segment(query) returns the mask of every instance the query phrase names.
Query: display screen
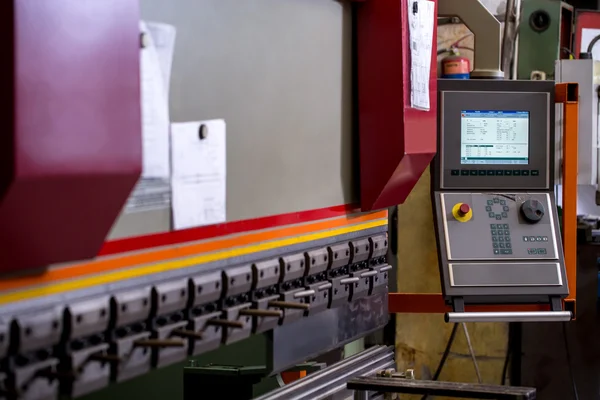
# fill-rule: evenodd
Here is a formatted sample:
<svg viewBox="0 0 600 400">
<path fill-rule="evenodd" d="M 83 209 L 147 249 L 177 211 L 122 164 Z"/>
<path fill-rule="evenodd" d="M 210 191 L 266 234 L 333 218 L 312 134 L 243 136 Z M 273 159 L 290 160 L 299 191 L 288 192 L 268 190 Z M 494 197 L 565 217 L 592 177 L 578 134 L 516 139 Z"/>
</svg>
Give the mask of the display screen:
<svg viewBox="0 0 600 400">
<path fill-rule="evenodd" d="M 529 112 L 525 111 L 470 110 L 462 110 L 461 115 L 461 164 L 486 164 L 490 165 L 529 164 Z"/>
</svg>

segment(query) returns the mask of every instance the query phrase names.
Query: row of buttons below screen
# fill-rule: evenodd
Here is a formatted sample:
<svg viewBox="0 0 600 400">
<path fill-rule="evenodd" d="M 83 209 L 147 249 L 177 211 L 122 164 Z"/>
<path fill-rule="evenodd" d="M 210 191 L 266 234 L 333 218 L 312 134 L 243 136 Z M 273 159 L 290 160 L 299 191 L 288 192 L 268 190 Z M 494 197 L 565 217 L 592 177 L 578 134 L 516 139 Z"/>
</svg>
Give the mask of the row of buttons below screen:
<svg viewBox="0 0 600 400">
<path fill-rule="evenodd" d="M 537 255 L 535 254 L 543 255 L 547 254 L 547 250 L 543 248 L 528 248 L 530 249 L 527 249 L 529 255 Z M 493 251 L 495 255 L 501 254 L 504 255 L 508 255 L 512 254 L 512 249 L 508 248 L 494 248 Z M 496 245 L 496 243 L 493 244 Z M 507 246 L 509 245 L 508 243 Z"/>
<path fill-rule="evenodd" d="M 451 175 L 454 176 L 511 176 L 539 176 L 539 170 L 477 170 L 470 169 L 466 170 L 451 170 Z"/>
</svg>

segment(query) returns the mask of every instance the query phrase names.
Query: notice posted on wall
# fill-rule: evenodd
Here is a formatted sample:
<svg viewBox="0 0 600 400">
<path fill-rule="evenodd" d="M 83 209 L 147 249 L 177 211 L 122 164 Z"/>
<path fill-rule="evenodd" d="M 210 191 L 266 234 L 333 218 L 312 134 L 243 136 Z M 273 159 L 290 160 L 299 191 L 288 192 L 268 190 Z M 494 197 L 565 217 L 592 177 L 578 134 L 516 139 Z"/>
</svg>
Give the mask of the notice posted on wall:
<svg viewBox="0 0 600 400">
<path fill-rule="evenodd" d="M 171 124 L 171 148 L 172 170 L 171 180 L 173 229 L 177 230 L 226 222 L 226 125 L 224 120 L 209 120 L 195 122 L 175 123 Z"/>
<path fill-rule="evenodd" d="M 132 213 L 169 208 L 171 191 L 170 184 L 170 142 L 169 87 L 176 32 L 173 26 L 161 23 L 140 21 L 140 30 L 142 37 L 142 47 L 140 55 L 140 64 L 142 116 L 142 176 L 127 202 L 125 208 L 125 213 Z"/>
<path fill-rule="evenodd" d="M 426 111 L 430 110 L 430 96 L 429 85 L 432 55 L 434 23 L 436 17 L 435 12 L 435 2 L 427 0 L 408 0 L 408 19 L 409 31 L 410 57 L 411 107 L 417 109 Z"/>
</svg>

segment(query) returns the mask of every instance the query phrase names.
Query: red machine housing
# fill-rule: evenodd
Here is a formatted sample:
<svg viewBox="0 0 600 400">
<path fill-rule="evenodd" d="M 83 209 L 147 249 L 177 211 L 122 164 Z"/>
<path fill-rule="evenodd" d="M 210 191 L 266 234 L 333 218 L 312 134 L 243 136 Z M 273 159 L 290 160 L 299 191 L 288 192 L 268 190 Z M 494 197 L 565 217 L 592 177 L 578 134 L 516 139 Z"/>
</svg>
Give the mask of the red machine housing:
<svg viewBox="0 0 600 400">
<path fill-rule="evenodd" d="M 139 71 L 140 38 L 138 0 L 83 1 L 79 0 L 7 0 L 0 2 L 0 31 L 6 44 L 4 61 L 0 66 L 1 119 L 4 124 L 1 138 L 0 179 L 0 272 L 39 268 L 55 263 L 95 257 L 102 246 L 105 238 L 139 176 L 141 169 L 141 121 Z"/>
<path fill-rule="evenodd" d="M 410 55 L 408 21 L 408 0 L 367 0 L 357 2 L 358 92 L 360 154 L 360 203 L 363 211 L 385 208 L 403 203 L 423 173 L 429 166 L 436 152 L 437 110 L 437 45 L 433 42 L 429 85 L 431 110 L 425 112 L 410 107 Z M 437 21 L 434 20 L 434 39 L 437 35 Z"/>
</svg>

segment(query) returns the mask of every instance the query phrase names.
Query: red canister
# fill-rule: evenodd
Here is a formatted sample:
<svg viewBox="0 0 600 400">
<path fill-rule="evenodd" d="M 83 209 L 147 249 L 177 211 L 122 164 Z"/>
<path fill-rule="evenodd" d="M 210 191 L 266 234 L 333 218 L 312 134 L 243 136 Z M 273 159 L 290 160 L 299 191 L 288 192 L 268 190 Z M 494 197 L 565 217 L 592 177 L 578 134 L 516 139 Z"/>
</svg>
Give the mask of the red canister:
<svg viewBox="0 0 600 400">
<path fill-rule="evenodd" d="M 461 56 L 457 55 L 453 55 L 445 58 L 441 61 L 442 71 L 442 78 L 449 79 L 470 79 L 470 62 L 468 58 Z"/>
</svg>

